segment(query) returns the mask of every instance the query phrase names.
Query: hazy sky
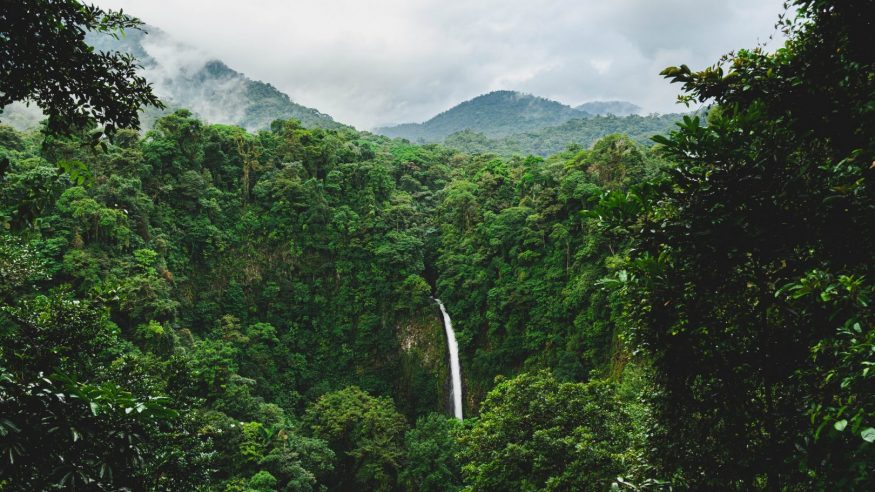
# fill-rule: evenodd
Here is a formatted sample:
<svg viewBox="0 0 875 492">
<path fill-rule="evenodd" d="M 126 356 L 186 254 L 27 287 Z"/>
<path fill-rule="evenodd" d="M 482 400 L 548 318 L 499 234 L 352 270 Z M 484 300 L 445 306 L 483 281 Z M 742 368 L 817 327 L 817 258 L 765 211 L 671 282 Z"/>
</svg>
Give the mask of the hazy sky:
<svg viewBox="0 0 875 492">
<path fill-rule="evenodd" d="M 121 8 L 253 78 L 273 84 L 299 103 L 316 108 L 363 130 L 385 124 L 424 120 L 459 102 L 491 90 L 506 89 L 528 92 L 573 105 L 592 100 L 625 99 L 642 106 L 647 112 L 669 112 L 683 109 L 674 103 L 677 90 L 657 74 L 665 66 L 685 63 L 696 69 L 712 64 L 723 53 L 769 41 L 783 0 L 312 0 L 93 0 L 102 7 Z"/>
</svg>

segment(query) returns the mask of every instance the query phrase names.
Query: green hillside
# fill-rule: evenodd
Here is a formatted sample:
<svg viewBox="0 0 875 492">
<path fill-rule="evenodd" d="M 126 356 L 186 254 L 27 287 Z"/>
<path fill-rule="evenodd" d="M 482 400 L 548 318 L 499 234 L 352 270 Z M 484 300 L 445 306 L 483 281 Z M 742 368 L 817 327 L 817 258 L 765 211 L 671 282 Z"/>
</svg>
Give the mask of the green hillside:
<svg viewBox="0 0 875 492">
<path fill-rule="evenodd" d="M 481 133 L 468 130 L 451 134 L 442 143 L 451 148 L 471 153 L 491 153 L 504 156 L 519 155 L 536 155 L 545 157 L 563 150 L 570 146 L 588 148 L 599 139 L 610 134 L 618 133 L 627 135 L 637 142 L 646 145 L 652 145 L 650 138 L 654 135 L 664 135 L 676 127 L 676 123 L 682 119 L 682 114 L 644 116 L 633 115 L 624 117 L 608 116 L 599 116 L 582 119 L 572 119 L 558 126 L 548 127 L 502 137 L 491 138 Z"/>
<path fill-rule="evenodd" d="M 295 118 L 306 128 L 339 128 L 343 126 L 328 115 L 296 103 L 271 84 L 250 79 L 243 74 L 235 71 L 219 60 L 211 60 L 193 53 L 193 48 L 180 44 L 155 26 L 144 26 L 144 31 L 128 30 L 124 36 L 117 39 L 104 34 L 89 34 L 86 39 L 99 51 L 118 51 L 133 55 L 143 67 L 145 75 L 154 85 L 159 96 L 167 106 L 167 110 L 161 111 L 154 108 L 144 108 L 141 115 L 143 129 L 149 129 L 159 117 L 180 108 L 186 108 L 209 122 L 236 125 L 252 131 L 269 128 L 271 122 L 276 119 Z M 35 127 L 41 117 L 37 111 L 28 111 L 16 104 L 0 115 L 0 120 L 22 130 Z M 170 55 L 185 61 L 167 59 Z M 178 51 L 188 56 L 180 56 Z"/>
<path fill-rule="evenodd" d="M 377 128 L 375 132 L 386 136 L 404 138 L 414 142 L 439 142 L 453 133 L 465 130 L 472 130 L 492 137 L 506 135 L 560 124 L 574 118 L 580 118 L 584 114 L 570 107 L 555 101 L 514 91 L 494 91 L 461 103 L 423 123 L 411 123 L 388 127 Z"/>
<path fill-rule="evenodd" d="M 575 107 L 575 109 L 595 115 L 605 115 L 626 116 L 641 113 L 641 107 L 626 101 L 591 101 Z"/>
</svg>

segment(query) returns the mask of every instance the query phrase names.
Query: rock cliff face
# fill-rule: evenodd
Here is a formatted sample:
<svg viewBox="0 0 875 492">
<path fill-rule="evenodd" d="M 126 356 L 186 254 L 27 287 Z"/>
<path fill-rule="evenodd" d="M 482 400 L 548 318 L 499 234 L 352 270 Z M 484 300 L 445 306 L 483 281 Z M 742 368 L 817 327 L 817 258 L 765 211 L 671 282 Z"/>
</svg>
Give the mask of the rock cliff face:
<svg viewBox="0 0 875 492">
<path fill-rule="evenodd" d="M 397 326 L 397 332 L 399 339 L 401 363 L 401 373 L 398 378 L 396 392 L 401 401 L 396 401 L 402 411 L 408 415 L 425 411 L 440 412 L 450 414 L 449 364 L 444 330 L 437 305 L 433 307 L 425 308 Z"/>
</svg>

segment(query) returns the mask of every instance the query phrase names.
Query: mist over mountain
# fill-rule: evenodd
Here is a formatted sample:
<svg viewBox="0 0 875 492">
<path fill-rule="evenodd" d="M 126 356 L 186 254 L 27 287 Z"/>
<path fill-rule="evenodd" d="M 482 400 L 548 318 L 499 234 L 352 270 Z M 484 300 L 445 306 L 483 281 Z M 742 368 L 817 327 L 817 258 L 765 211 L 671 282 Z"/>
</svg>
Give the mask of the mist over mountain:
<svg viewBox="0 0 875 492">
<path fill-rule="evenodd" d="M 472 130 L 491 137 L 498 137 L 524 131 L 558 125 L 572 119 L 589 115 L 562 103 L 544 98 L 514 91 L 503 90 L 491 92 L 461 103 L 439 114 L 423 123 L 410 123 L 393 126 L 377 128 L 374 132 L 391 137 L 400 137 L 415 141 L 435 142 L 443 139 L 453 133 L 465 130 Z"/>
<path fill-rule="evenodd" d="M 605 115 L 626 116 L 641 113 L 642 107 L 627 101 L 593 101 L 586 102 L 574 108 L 594 115 Z"/>
<path fill-rule="evenodd" d="M 36 128 L 44 117 L 43 113 L 35 104 L 27 105 L 25 103 L 16 101 L 2 109 L 0 113 L 0 122 L 20 131 L 24 131 Z"/>
<path fill-rule="evenodd" d="M 144 75 L 153 85 L 156 93 L 167 105 L 166 110 L 148 107 L 141 111 L 141 125 L 144 130 L 149 129 L 157 118 L 180 108 L 188 109 L 207 122 L 240 126 L 250 131 L 268 128 L 273 120 L 295 118 L 308 128 L 337 128 L 345 126 L 320 111 L 296 103 L 271 84 L 251 79 L 227 66 L 224 62 L 209 57 L 198 49 L 180 43 L 156 27 L 146 26 L 144 31 L 130 30 L 120 39 L 97 33 L 90 33 L 86 39 L 96 50 L 125 52 L 134 56 L 142 66 Z M 16 102 L 3 110 L 2 121 L 22 130 L 35 127 L 44 115 L 34 106 L 28 107 Z"/>
<path fill-rule="evenodd" d="M 284 93 L 269 83 L 254 80 L 194 47 L 181 43 L 157 27 L 145 26 L 144 30 L 131 30 L 119 39 L 99 33 L 89 33 L 86 40 L 99 51 L 118 51 L 132 54 L 143 67 L 143 73 L 168 107 L 164 110 L 146 106 L 141 113 L 141 128 L 147 131 L 158 118 L 180 108 L 188 109 L 207 122 L 239 126 L 251 131 L 268 128 L 273 120 L 292 118 L 299 120 L 306 128 L 337 128 L 345 126 L 319 110 L 295 103 Z M 504 153 L 509 149 L 518 152 L 531 148 L 539 154 L 546 152 L 527 145 L 506 144 L 527 139 L 515 137 L 499 144 L 500 139 L 534 131 L 556 134 L 553 129 L 573 120 L 599 115 L 627 116 L 641 112 L 641 107 L 626 101 L 592 101 L 573 107 L 550 99 L 516 91 L 500 90 L 487 93 L 461 103 L 422 123 L 408 123 L 377 128 L 373 131 L 384 136 L 405 138 L 415 142 L 438 142 L 457 132 L 471 131 L 478 135 L 476 148 L 485 147 Z M 35 128 L 44 117 L 38 107 L 15 103 L 3 109 L 2 121 L 20 130 Z M 592 140 L 587 136 L 572 138 L 556 148 L 562 148 L 569 143 Z M 572 127 L 587 126 L 584 122 Z"/>
<path fill-rule="evenodd" d="M 461 103 L 422 123 L 409 123 L 374 129 L 375 133 L 417 142 L 443 142 L 455 149 L 470 152 L 489 152 L 501 155 L 548 155 L 572 145 L 587 147 L 600 137 L 616 132 L 628 134 L 640 142 L 647 143 L 652 135 L 667 132 L 681 116 L 677 115 L 646 117 L 636 116 L 642 108 L 628 101 L 590 101 L 574 107 L 550 99 L 516 91 L 500 90 L 487 93 Z M 239 126 L 251 131 L 268 128 L 273 120 L 292 118 L 299 120 L 306 128 L 337 128 L 345 126 L 316 109 L 299 105 L 271 84 L 251 79 L 198 49 L 179 42 L 159 28 L 147 25 L 144 30 L 130 30 L 120 39 L 94 33 L 87 35 L 87 41 L 99 51 L 119 51 L 132 54 L 143 66 L 143 72 L 167 106 L 165 110 L 148 107 L 141 111 L 142 128 L 147 131 L 158 118 L 180 108 L 189 109 L 198 117 L 208 122 Z M 38 107 L 16 103 L 4 109 L 2 121 L 20 130 L 34 128 L 43 117 Z"/>
<path fill-rule="evenodd" d="M 156 27 L 147 26 L 144 31 L 130 31 L 125 38 L 117 40 L 109 36 L 95 34 L 89 35 L 88 41 L 99 50 L 114 50 L 128 52 L 135 56 L 143 65 L 146 78 L 153 83 L 157 94 L 172 108 L 184 107 L 209 122 L 236 125 L 251 130 L 266 129 L 274 119 L 295 118 L 308 128 L 334 128 L 343 126 L 327 114 L 295 103 L 284 93 L 268 83 L 253 80 L 227 66 L 223 61 L 210 58 L 197 49 L 178 42 Z M 145 124 L 151 124 L 148 113 Z"/>
</svg>

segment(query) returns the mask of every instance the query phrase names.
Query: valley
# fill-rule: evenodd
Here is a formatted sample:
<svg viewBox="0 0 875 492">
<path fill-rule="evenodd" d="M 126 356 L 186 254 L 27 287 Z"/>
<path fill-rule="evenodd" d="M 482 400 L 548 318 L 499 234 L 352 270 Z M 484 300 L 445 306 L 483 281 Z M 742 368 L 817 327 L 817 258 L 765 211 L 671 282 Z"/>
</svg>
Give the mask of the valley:
<svg viewBox="0 0 875 492">
<path fill-rule="evenodd" d="M 697 42 L 670 36 L 676 19 L 705 22 L 714 39 L 733 31 L 729 6 L 716 1 L 704 18 L 664 5 L 569 5 L 553 29 L 567 29 L 619 8 L 624 22 L 604 25 L 596 57 L 565 57 L 544 28 L 527 38 L 528 27 L 553 7 L 506 5 L 513 18 L 470 15 L 471 6 L 389 5 L 393 29 L 384 29 L 381 3 L 355 19 L 356 6 L 273 6 L 224 27 L 253 23 L 272 53 L 250 53 L 274 64 L 286 50 L 304 54 L 301 80 L 358 81 L 363 95 L 373 79 L 385 84 L 387 113 L 365 118 L 357 106 L 333 106 L 356 121 L 422 121 L 364 129 L 292 100 L 295 86 L 262 82 L 128 14 L 77 1 L 25 1 L 0 7 L 0 284 L 0 490 L 289 491 L 644 491 L 711 490 L 741 491 L 872 490 L 875 485 L 875 315 L 875 243 L 875 92 L 872 13 L 865 1 L 794 0 L 783 7 L 772 45 L 753 41 L 698 70 L 681 63 L 658 74 L 681 92 L 676 113 L 647 113 L 646 90 L 633 90 L 642 106 L 611 95 L 630 85 L 604 82 L 644 59 L 611 55 L 642 39 L 686 48 L 654 49 L 652 57 L 699 56 Z M 419 118 L 449 95 L 411 95 L 391 67 L 413 66 L 422 52 L 436 65 L 458 57 L 469 67 L 450 78 L 434 77 L 421 92 L 472 93 L 464 84 L 485 88 L 480 95 Z M 333 20 L 310 32 L 325 52 L 275 41 L 324 15 Z M 199 11 L 194 26 L 205 40 L 222 24 L 212 11 Z M 568 104 L 513 88 L 513 82 L 554 94 L 593 94 Z M 461 39 L 470 27 L 446 20 L 465 14 L 485 37 Z M 490 75 L 507 55 L 513 64 L 498 77 Z M 529 44 L 504 52 L 497 47 L 522 38 Z M 236 3 L 209 6 L 233 17 Z M 534 55 L 535 68 L 520 65 Z"/>
</svg>

